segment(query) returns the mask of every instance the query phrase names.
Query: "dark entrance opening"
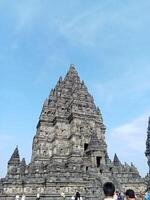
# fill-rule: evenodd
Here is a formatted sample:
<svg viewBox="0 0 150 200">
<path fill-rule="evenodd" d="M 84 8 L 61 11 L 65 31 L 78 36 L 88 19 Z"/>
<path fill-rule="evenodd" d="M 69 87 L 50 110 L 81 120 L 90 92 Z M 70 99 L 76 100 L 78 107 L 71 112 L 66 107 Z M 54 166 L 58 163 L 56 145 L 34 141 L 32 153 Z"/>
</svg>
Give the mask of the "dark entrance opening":
<svg viewBox="0 0 150 200">
<path fill-rule="evenodd" d="M 88 171 L 88 167 L 86 165 L 86 173 Z"/>
<path fill-rule="evenodd" d="M 97 168 L 100 166 L 101 158 L 102 157 L 96 157 Z"/>
<path fill-rule="evenodd" d="M 84 150 L 85 152 L 88 147 L 88 143 L 84 143 Z"/>
</svg>

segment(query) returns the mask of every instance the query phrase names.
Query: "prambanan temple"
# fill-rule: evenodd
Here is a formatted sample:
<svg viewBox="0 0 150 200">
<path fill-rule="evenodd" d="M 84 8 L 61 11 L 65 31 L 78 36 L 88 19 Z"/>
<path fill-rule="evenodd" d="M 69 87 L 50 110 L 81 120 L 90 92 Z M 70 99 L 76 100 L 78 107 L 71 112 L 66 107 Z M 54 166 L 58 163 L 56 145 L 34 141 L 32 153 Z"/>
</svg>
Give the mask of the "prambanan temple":
<svg viewBox="0 0 150 200">
<path fill-rule="evenodd" d="M 7 173 L 5 177 L 0 180 L 0 200 L 14 200 L 14 197 L 18 194 L 20 195 L 25 194 L 27 200 L 35 200 L 37 194 L 40 194 L 41 200 L 62 200 L 61 193 L 63 192 L 66 196 L 65 200 L 70 200 L 71 196 L 77 191 L 79 191 L 84 200 L 99 200 L 103 199 L 102 185 L 107 181 L 112 181 L 115 185 L 117 190 L 124 192 L 128 188 L 134 189 L 137 193 L 146 189 L 150 177 L 150 171 L 145 178 L 141 177 L 137 169 L 134 165 L 122 164 L 115 153 L 114 160 L 110 160 L 107 150 L 107 145 L 105 139 L 105 127 L 100 109 L 95 105 L 94 100 L 83 81 L 81 81 L 75 68 L 72 64 L 64 79 L 60 77 L 54 89 L 51 90 L 49 96 L 44 102 L 37 126 L 36 135 L 33 137 L 31 163 L 27 164 L 24 158 L 20 159 L 18 146 L 14 151 L 8 163 Z M 150 168 L 150 119 L 149 119 L 145 154 L 148 159 L 148 164 Z"/>
</svg>

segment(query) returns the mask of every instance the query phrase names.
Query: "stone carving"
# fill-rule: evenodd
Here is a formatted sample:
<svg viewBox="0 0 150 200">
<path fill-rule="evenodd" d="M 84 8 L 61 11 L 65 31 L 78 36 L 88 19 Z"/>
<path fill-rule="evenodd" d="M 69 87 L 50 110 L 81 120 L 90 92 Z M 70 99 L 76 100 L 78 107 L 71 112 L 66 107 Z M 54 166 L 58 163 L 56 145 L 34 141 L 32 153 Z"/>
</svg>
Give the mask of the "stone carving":
<svg viewBox="0 0 150 200">
<path fill-rule="evenodd" d="M 27 200 L 34 200 L 39 192 L 42 200 L 61 200 L 61 192 L 65 193 L 66 199 L 70 199 L 73 194 L 77 191 L 79 191 L 84 199 L 91 200 L 96 200 L 103 199 L 102 185 L 106 181 L 113 181 L 119 190 L 122 191 L 131 186 L 137 192 L 146 187 L 145 179 L 141 178 L 138 171 L 134 165 L 122 164 L 116 154 L 113 161 L 111 161 L 108 155 L 106 142 L 105 141 L 105 127 L 100 109 L 95 106 L 93 97 L 89 94 L 88 90 L 83 81 L 80 81 L 78 74 L 73 65 L 71 65 L 69 71 L 63 81 L 62 76 L 58 81 L 55 88 L 51 90 L 49 97 L 44 102 L 37 127 L 37 131 L 33 139 L 31 163 L 27 165 L 24 158 L 20 163 L 20 158 L 18 148 L 16 148 L 8 163 L 8 169 L 6 177 L 0 180 L 0 200 L 12 200 L 18 194 L 20 195 L 24 193 Z M 149 124 L 146 154 L 148 158 L 148 164 L 150 161 L 150 126 Z"/>
<path fill-rule="evenodd" d="M 146 178 L 147 182 L 147 187 L 150 187 L 150 118 L 149 116 L 148 126 L 147 133 L 146 148 L 145 154 L 148 160 L 148 163 L 147 161 L 149 168 L 149 173 L 148 173 Z"/>
</svg>

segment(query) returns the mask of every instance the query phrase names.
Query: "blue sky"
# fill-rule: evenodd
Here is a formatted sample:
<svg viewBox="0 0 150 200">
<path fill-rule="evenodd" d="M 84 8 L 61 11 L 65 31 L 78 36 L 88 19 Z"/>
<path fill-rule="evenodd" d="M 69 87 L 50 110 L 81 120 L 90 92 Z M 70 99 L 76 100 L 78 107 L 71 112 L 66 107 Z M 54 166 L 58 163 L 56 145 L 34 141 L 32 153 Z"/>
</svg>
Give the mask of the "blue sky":
<svg viewBox="0 0 150 200">
<path fill-rule="evenodd" d="M 0 108 L 1 112 L 0 117 L 0 176 L 3 177 L 6 173 L 7 163 L 16 145 L 18 145 L 21 157 L 25 157 L 28 164 L 31 158 L 32 140 L 36 132 L 36 127 L 43 103 L 45 99 L 49 94 L 51 88 L 54 87 L 60 75 L 64 77 L 71 63 L 75 64 L 77 70 L 80 76 L 85 82 L 90 92 L 94 97 L 96 105 L 101 109 L 106 127 L 106 140 L 110 157 L 113 158 L 115 151 L 123 164 L 125 162 L 130 163 L 132 161 L 139 170 L 140 174 L 144 176 L 148 171 L 147 161 L 144 154 L 148 118 L 150 114 L 150 38 L 150 0 L 112 0 L 75 0 L 77 1 L 69 0 L 56 1 L 46 0 L 27 0 L 15 1 L 0 0 L 0 23 L 1 27 L 0 36 Z"/>
</svg>

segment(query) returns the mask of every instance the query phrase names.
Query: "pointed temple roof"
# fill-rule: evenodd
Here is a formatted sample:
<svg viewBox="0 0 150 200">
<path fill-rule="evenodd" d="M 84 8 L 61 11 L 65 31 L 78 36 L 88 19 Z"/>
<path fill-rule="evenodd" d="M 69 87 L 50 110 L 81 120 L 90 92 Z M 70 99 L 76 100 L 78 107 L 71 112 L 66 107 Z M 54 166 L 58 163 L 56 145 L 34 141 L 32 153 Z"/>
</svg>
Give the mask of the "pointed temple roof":
<svg viewBox="0 0 150 200">
<path fill-rule="evenodd" d="M 22 166 L 26 166 L 26 163 L 25 158 L 23 158 L 20 164 Z"/>
<path fill-rule="evenodd" d="M 26 167 L 26 163 L 25 158 L 23 158 L 20 164 L 20 174 L 23 176 L 25 173 Z"/>
<path fill-rule="evenodd" d="M 100 142 L 95 131 L 93 131 L 93 134 L 91 136 L 91 140 L 90 141 L 87 149 L 86 152 L 92 151 L 96 151 L 101 149 Z"/>
<path fill-rule="evenodd" d="M 68 80 L 66 79 L 72 80 L 74 77 L 74 79 L 78 79 L 80 82 L 80 79 L 78 75 L 78 73 L 75 68 L 73 64 L 71 64 L 68 72 L 66 75 L 65 80 Z"/>
<path fill-rule="evenodd" d="M 148 122 L 147 134 L 146 147 L 146 149 L 145 154 L 148 160 L 148 163 L 147 161 L 149 168 L 149 176 L 150 174 L 150 116 Z M 149 188 L 150 186 L 150 181 L 149 179 L 148 186 Z"/>
<path fill-rule="evenodd" d="M 121 163 L 116 153 L 115 153 L 113 162 L 115 166 L 117 166 L 121 165 Z"/>
<path fill-rule="evenodd" d="M 45 120 L 43 121 L 48 121 L 54 123 L 58 118 L 62 120 L 70 120 L 69 116 L 71 116 L 74 112 L 74 116 L 75 114 L 84 115 L 88 115 L 94 118 L 94 116 L 98 120 L 102 121 L 101 113 L 99 109 L 96 108 L 93 97 L 89 94 L 88 90 L 83 81 L 80 81 L 80 79 L 76 70 L 73 64 L 71 64 L 69 70 L 66 75 L 64 79 L 64 80 L 60 77 L 54 89 L 51 90 L 49 97 L 45 101 L 43 105 L 43 108 L 40 117 L 40 121 Z"/>
<path fill-rule="evenodd" d="M 20 163 L 20 158 L 19 154 L 18 147 L 16 147 L 8 163 L 10 165 L 19 165 Z"/>
<path fill-rule="evenodd" d="M 148 155 L 150 158 L 150 118 L 149 116 L 148 124 L 147 135 L 146 146 L 146 150 L 145 154 L 148 158 Z"/>
</svg>

